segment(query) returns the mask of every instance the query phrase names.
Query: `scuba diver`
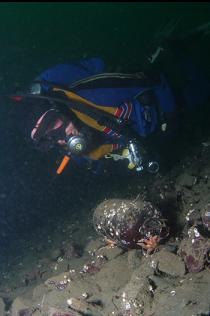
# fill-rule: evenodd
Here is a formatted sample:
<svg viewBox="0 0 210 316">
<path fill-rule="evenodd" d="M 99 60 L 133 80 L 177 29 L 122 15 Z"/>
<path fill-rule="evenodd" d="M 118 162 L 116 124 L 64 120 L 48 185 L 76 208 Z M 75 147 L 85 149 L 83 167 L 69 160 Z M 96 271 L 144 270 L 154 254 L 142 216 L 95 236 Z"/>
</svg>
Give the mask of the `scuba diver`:
<svg viewBox="0 0 210 316">
<path fill-rule="evenodd" d="M 155 53 L 148 58 L 148 66 L 144 72 L 128 73 L 112 73 L 106 72 L 104 61 L 100 58 L 92 58 L 82 59 L 78 63 L 64 64 L 59 64 L 43 72 L 35 78 L 27 92 L 19 96 L 13 96 L 13 100 L 26 102 L 28 108 L 34 104 L 35 111 L 31 111 L 30 126 L 30 137 L 36 148 L 45 151 L 56 148 L 64 155 L 63 161 L 57 170 L 57 175 L 62 172 L 71 158 L 80 166 L 93 166 L 93 170 L 97 170 L 98 163 L 106 158 L 112 158 L 116 161 L 126 159 L 128 168 L 138 171 L 147 170 L 152 173 L 157 173 L 159 169 L 159 162 L 154 158 L 155 154 L 152 150 L 150 140 L 157 139 L 167 139 L 177 127 L 182 113 L 206 103 L 210 95 L 210 84 L 208 78 L 192 61 L 186 51 L 187 42 L 196 39 L 199 32 L 190 34 L 188 41 L 184 38 L 169 38 L 159 45 Z M 154 66 L 156 57 L 168 51 L 172 53 L 178 61 L 178 70 L 184 82 L 183 88 L 179 89 L 172 87 L 169 78 L 163 70 L 159 71 Z"/>
</svg>

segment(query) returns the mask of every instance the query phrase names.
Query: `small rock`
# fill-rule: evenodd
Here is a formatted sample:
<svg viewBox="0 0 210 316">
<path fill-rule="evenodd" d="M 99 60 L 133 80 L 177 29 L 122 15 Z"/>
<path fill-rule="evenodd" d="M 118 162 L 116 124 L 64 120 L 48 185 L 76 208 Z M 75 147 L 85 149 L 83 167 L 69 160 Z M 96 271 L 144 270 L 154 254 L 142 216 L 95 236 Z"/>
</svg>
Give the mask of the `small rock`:
<svg viewBox="0 0 210 316">
<path fill-rule="evenodd" d="M 31 316 L 32 314 L 30 315 L 30 308 L 29 310 L 30 303 L 28 302 L 29 303 L 24 302 L 22 298 L 18 297 L 16 297 L 12 304 L 11 309 L 11 315 L 13 316 L 17 316 L 21 315 L 22 312 L 22 315 L 27 315 L 26 312 L 27 314 Z M 23 314 L 23 311 L 25 311 L 25 314 Z"/>
<path fill-rule="evenodd" d="M 183 261 L 182 261 L 180 257 L 170 252 L 163 250 L 161 250 L 161 251 L 155 254 L 154 255 L 154 259 L 157 260 L 158 264 L 157 266 L 159 271 L 160 271 L 166 274 L 170 275 L 174 277 L 183 277 L 185 274 L 185 265 Z"/>
<path fill-rule="evenodd" d="M 96 304 L 89 302 L 84 299 L 77 298 L 71 297 L 73 298 L 69 298 L 67 301 L 68 306 L 75 311 L 78 311 L 81 315 L 81 313 L 85 315 L 88 314 L 86 315 L 98 316 L 102 316 L 101 311 L 101 305 Z"/>
<path fill-rule="evenodd" d="M 91 253 L 95 253 L 97 250 L 98 249 L 104 245 L 104 244 L 100 238 L 94 240 L 92 240 L 89 242 L 85 248 L 85 252 Z"/>
<path fill-rule="evenodd" d="M 209 231 L 210 231 L 210 203 L 206 204 L 208 205 L 205 205 L 204 209 L 202 211 L 202 221 L 203 225 L 205 228 L 206 229 Z"/>
<path fill-rule="evenodd" d="M 80 314 L 75 311 L 75 312 L 73 311 L 69 312 L 65 312 L 52 307 L 50 307 L 48 311 L 47 316 L 78 316 L 82 315 Z"/>
<path fill-rule="evenodd" d="M 44 296 L 48 291 L 46 288 L 46 287 L 43 283 L 38 285 L 34 288 L 33 293 L 33 299 L 35 300 L 42 299 Z"/>
<path fill-rule="evenodd" d="M 100 255 L 104 256 L 108 260 L 112 260 L 114 259 L 123 253 L 124 251 L 120 248 L 116 246 L 112 247 L 114 248 L 109 248 L 109 246 L 105 246 L 103 247 L 96 252 L 96 255 Z"/>
<path fill-rule="evenodd" d="M 168 289 L 166 288 L 170 288 L 171 284 L 168 280 L 165 279 L 167 278 L 163 278 L 155 275 L 151 275 L 150 277 L 149 275 L 149 280 L 153 282 L 155 285 L 156 288 L 157 286 L 159 290 L 163 290 L 161 291 Z"/>
<path fill-rule="evenodd" d="M 191 189 L 195 183 L 196 181 L 196 177 L 190 175 L 186 173 L 181 174 L 178 178 L 177 178 L 175 186 L 178 192 L 182 187 L 185 187 L 189 189 Z"/>
<path fill-rule="evenodd" d="M 135 250 L 130 250 L 128 253 L 128 265 L 129 269 L 134 270 L 140 266 L 140 265 L 142 254 L 140 250 L 137 250 L 133 249 Z"/>
<path fill-rule="evenodd" d="M 5 304 L 2 298 L 0 298 L 0 315 L 4 315 L 5 305 Z"/>
<path fill-rule="evenodd" d="M 51 253 L 50 254 L 50 258 L 52 261 L 56 261 L 58 258 L 59 257 L 62 255 L 61 250 L 62 249 L 57 248 L 59 249 L 53 249 Z"/>
<path fill-rule="evenodd" d="M 60 274 L 52 277 L 46 280 L 45 283 L 44 283 L 47 288 L 51 290 L 54 289 L 62 290 L 68 287 L 69 283 L 71 282 L 69 273 L 68 272 L 64 272 Z"/>
<path fill-rule="evenodd" d="M 191 227 L 188 231 L 189 236 L 185 238 L 182 240 L 179 248 L 178 253 L 184 261 L 187 269 L 190 272 L 196 272 L 196 273 L 204 269 L 206 260 L 206 256 L 210 248 L 210 241 L 209 239 L 202 236 L 198 231 L 196 227 Z"/>
</svg>

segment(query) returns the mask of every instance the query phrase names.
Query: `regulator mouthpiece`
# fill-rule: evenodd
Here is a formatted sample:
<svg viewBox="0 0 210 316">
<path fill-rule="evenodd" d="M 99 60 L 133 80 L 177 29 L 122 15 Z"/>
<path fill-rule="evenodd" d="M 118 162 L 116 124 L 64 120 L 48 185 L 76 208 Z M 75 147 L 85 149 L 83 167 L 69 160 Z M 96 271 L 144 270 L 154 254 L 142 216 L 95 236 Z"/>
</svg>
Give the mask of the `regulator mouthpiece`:
<svg viewBox="0 0 210 316">
<path fill-rule="evenodd" d="M 67 143 L 68 149 L 71 154 L 82 154 L 85 150 L 87 146 L 85 138 L 81 137 L 83 136 L 77 135 L 79 136 L 73 136 L 68 139 Z"/>
</svg>

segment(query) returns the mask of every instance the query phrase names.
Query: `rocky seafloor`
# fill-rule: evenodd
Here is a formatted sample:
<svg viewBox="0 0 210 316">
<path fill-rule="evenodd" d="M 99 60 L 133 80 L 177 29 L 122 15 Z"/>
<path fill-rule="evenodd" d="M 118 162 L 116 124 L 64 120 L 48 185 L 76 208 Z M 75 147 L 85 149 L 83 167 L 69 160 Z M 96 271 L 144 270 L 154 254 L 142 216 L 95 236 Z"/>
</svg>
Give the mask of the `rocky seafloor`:
<svg viewBox="0 0 210 316">
<path fill-rule="evenodd" d="M 209 269 L 210 231 L 210 148 L 209 143 L 201 143 L 196 145 L 182 161 L 163 174 L 159 173 L 152 178 L 148 177 L 138 184 L 139 193 L 161 211 L 169 228 L 169 234 L 167 238 L 163 239 L 155 250 L 149 254 L 144 249 L 132 249 L 126 250 L 116 246 L 112 247 L 106 245 L 103 238 L 95 232 L 92 222 L 92 211 L 82 219 L 74 221 L 70 223 L 65 221 L 58 223 L 58 231 L 44 241 L 40 242 L 37 235 L 28 246 L 28 250 L 22 256 L 13 258 L 12 263 L 1 273 L 0 286 L 0 315 L 23 316 L 76 316 L 80 315 L 105 316 L 115 315 L 120 316 L 137 315 L 152 316 L 195 316 L 210 315 L 210 273 Z M 127 189 L 132 193 L 132 187 Z"/>
</svg>

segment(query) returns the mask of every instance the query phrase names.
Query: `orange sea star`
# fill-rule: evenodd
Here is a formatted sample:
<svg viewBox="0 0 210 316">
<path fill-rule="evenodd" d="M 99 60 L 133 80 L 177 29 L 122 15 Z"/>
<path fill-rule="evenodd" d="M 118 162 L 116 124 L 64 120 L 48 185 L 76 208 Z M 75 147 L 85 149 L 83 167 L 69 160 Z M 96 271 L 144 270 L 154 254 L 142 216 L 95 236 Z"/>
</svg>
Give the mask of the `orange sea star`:
<svg viewBox="0 0 210 316">
<path fill-rule="evenodd" d="M 146 250 L 147 255 L 148 254 L 151 254 L 158 246 L 161 238 L 159 236 L 155 235 L 156 236 L 151 236 L 148 238 L 142 239 L 137 241 L 137 245 L 141 246 L 144 250 Z"/>
</svg>

